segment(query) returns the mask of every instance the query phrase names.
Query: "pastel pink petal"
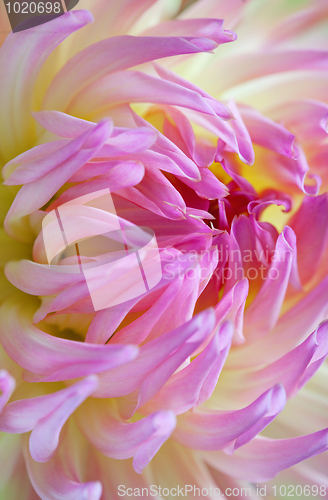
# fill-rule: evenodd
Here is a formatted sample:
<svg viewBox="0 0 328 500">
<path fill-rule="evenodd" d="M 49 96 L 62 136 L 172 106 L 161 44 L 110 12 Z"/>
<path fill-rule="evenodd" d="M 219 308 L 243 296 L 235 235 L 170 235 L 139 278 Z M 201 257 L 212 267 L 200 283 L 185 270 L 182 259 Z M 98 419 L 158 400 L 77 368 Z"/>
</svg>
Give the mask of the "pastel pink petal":
<svg viewBox="0 0 328 500">
<path fill-rule="evenodd" d="M 328 235 L 328 194 L 326 193 L 315 197 L 304 197 L 302 205 L 290 221 L 290 227 L 294 230 L 297 240 L 299 270 L 301 279 L 304 284 L 311 280 L 320 266 L 325 252 Z M 311 240 L 311 252 L 309 252 L 308 243 Z M 306 236 L 304 229 L 306 226 Z"/>
<path fill-rule="evenodd" d="M 297 136 L 302 143 L 305 142 L 323 140 L 327 137 L 328 127 L 328 105 L 319 101 L 307 99 L 302 99 L 304 100 L 290 101 L 282 106 L 278 106 L 268 111 L 269 115 L 274 117 L 274 119 L 284 122 L 285 126 L 292 130 Z"/>
<path fill-rule="evenodd" d="M 43 295 L 51 295 L 59 292 L 69 286 L 80 282 L 85 281 L 84 275 L 80 273 L 76 273 L 76 266 L 71 266 L 71 273 L 68 268 L 66 273 L 60 273 L 46 265 L 40 264 L 27 260 L 22 260 L 18 261 L 13 261 L 8 263 L 5 268 L 6 278 L 17 288 L 29 294 L 38 296 Z"/>
<path fill-rule="evenodd" d="M 2 173 L 4 178 L 7 179 L 14 169 L 16 165 L 33 163 L 33 161 L 40 162 L 38 161 L 47 155 L 59 154 L 57 152 L 72 142 L 67 139 L 60 139 L 60 140 L 47 143 L 36 146 L 28 150 L 17 156 L 7 163 L 3 168 Z"/>
<path fill-rule="evenodd" d="M 21 188 L 14 201 L 6 217 L 5 224 L 7 230 L 11 235 L 17 222 L 21 217 L 32 213 L 48 202 L 51 198 L 69 178 L 97 153 L 110 134 L 110 130 L 111 126 L 109 121 L 105 120 L 94 127 L 92 131 L 88 133 L 81 147 L 76 153 L 72 152 L 72 156 L 36 181 L 26 184 Z M 37 191 L 38 196 L 34 196 Z"/>
<path fill-rule="evenodd" d="M 245 403 L 257 397 L 265 390 L 277 383 L 281 383 L 286 392 L 288 398 L 294 397 L 302 387 L 314 374 L 327 357 L 328 351 L 328 343 L 327 339 L 328 323 L 326 322 L 321 324 L 303 343 L 273 363 L 268 365 L 264 368 L 253 371 L 241 370 L 235 372 L 229 371 L 226 375 L 226 387 L 218 387 L 218 391 L 215 396 L 222 400 L 226 397 L 229 401 L 232 398 Z"/>
<path fill-rule="evenodd" d="M 207 104 L 210 108 L 212 112 L 207 113 L 209 114 L 215 114 L 223 119 L 228 119 L 233 118 L 233 115 L 229 108 L 213 98 L 212 96 L 199 87 L 193 84 L 189 81 L 183 78 L 177 74 L 166 68 L 156 63 L 152 63 L 156 71 L 161 78 L 169 82 L 171 82 L 184 88 L 194 92 L 198 95 L 204 97 L 203 102 Z M 204 112 L 204 111 L 200 109 L 197 110 Z M 190 107 L 190 109 L 196 109 L 191 107 Z"/>
<path fill-rule="evenodd" d="M 250 165 L 254 163 L 255 158 L 255 154 L 253 148 L 252 142 L 248 128 L 245 124 L 242 116 L 236 103 L 231 99 L 228 104 L 229 108 L 232 112 L 235 119 L 230 121 L 230 124 L 233 129 L 235 133 L 238 146 L 239 153 L 242 160 L 246 163 Z"/>
<path fill-rule="evenodd" d="M 285 73 L 297 70 L 305 70 L 309 73 L 312 72 L 308 70 L 323 70 L 327 69 L 328 63 L 328 55 L 327 50 L 301 50 L 271 49 L 267 48 L 264 52 L 251 50 L 250 53 L 236 54 L 232 57 L 221 58 L 215 65 L 213 65 L 202 73 L 202 78 L 211 80 L 213 85 L 208 85 L 209 91 L 215 95 L 219 95 L 225 91 L 229 91 L 234 87 L 242 87 L 242 83 L 269 75 L 274 75 L 277 73 Z M 271 109 L 273 102 L 267 101 L 266 107 Z M 304 92 L 304 86 L 302 89 L 302 97 L 309 97 Z M 290 99 L 297 99 L 297 95 L 293 94 Z M 225 78 L 219 78 L 220 74 L 225 74 Z"/>
<path fill-rule="evenodd" d="M 292 265 L 296 252 L 296 238 L 294 232 L 286 225 L 283 232 L 279 235 L 269 271 L 267 279 L 265 279 L 261 288 L 257 295 L 250 305 L 245 314 L 245 326 L 244 330 L 247 340 L 251 342 L 267 334 L 275 325 L 279 317 L 282 305 L 284 300 L 292 269 Z"/>
<path fill-rule="evenodd" d="M 58 445 L 59 435 L 64 424 L 67 420 L 80 404 L 96 390 L 98 382 L 96 376 L 93 375 L 61 391 L 51 394 L 23 400 L 16 401 L 7 405 L 4 411 L 0 416 L 0 427 L 3 432 L 18 433 L 24 433 L 32 430 L 29 443 L 29 447 L 32 458 L 39 462 L 45 462 L 50 459 Z"/>
<path fill-rule="evenodd" d="M 283 126 L 271 120 L 259 112 L 252 108 L 247 106 L 240 106 L 240 112 L 251 138 L 253 142 L 263 147 L 274 151 L 290 158 L 294 158 L 295 156 L 293 145 L 294 144 L 295 136 L 285 128 L 288 125 Z"/>
<path fill-rule="evenodd" d="M 158 132 L 154 129 L 147 127 L 141 127 L 137 128 L 125 130 L 110 137 L 103 146 L 98 153 L 98 156 L 103 157 L 109 157 L 141 152 L 147 149 L 155 143 L 158 137 Z"/>
<path fill-rule="evenodd" d="M 97 311 L 89 327 L 86 337 L 86 343 L 105 344 L 119 326 L 135 304 L 139 301 L 139 296 L 135 299 L 100 311 Z M 120 334 L 120 331 L 116 333 Z"/>
<path fill-rule="evenodd" d="M 59 293 L 54 299 L 46 298 L 42 304 L 33 317 L 33 323 L 36 324 L 43 320 L 49 313 L 61 311 L 71 306 L 80 300 L 87 298 L 90 298 L 90 293 L 86 282 L 85 281 L 72 285 Z"/>
<path fill-rule="evenodd" d="M 94 179 L 87 182 L 83 182 L 69 188 L 59 196 L 49 209 L 57 208 L 61 204 L 87 194 L 107 189 L 112 193 L 117 192 L 122 193 L 131 193 L 128 188 L 136 186 L 143 180 L 145 173 L 144 166 L 139 162 L 133 164 L 133 168 L 131 168 L 132 163 L 121 163 L 115 166 L 111 171 L 97 179 Z"/>
<path fill-rule="evenodd" d="M 195 350 L 209 334 L 213 331 L 214 325 L 214 315 L 209 309 L 207 315 L 203 314 L 202 332 L 198 332 L 187 340 L 184 346 L 180 347 L 176 352 L 171 353 L 167 360 L 156 368 L 152 370 L 151 374 L 146 377 L 140 387 L 138 399 L 138 408 L 142 406 L 155 395 L 175 371 Z"/>
<path fill-rule="evenodd" d="M 284 206 L 284 212 L 290 212 L 292 205 L 292 199 L 288 194 L 273 191 L 272 193 L 273 194 L 269 193 L 261 199 L 251 201 L 248 205 L 248 212 L 255 215 L 255 216 L 258 221 L 262 213 L 267 207 L 273 204 L 279 206 Z"/>
<path fill-rule="evenodd" d="M 217 178 L 208 168 L 203 168 L 199 170 L 201 175 L 201 180 L 196 182 L 185 178 L 181 178 L 181 181 L 194 190 L 201 197 L 205 199 L 216 199 L 224 197 L 228 195 L 229 191 L 227 187 L 221 182 Z"/>
<path fill-rule="evenodd" d="M 97 162 L 89 162 L 85 165 L 75 174 L 69 179 L 69 182 L 82 182 L 95 177 L 102 177 L 106 180 L 109 180 L 112 185 L 115 181 L 118 187 L 120 184 L 121 186 L 134 185 L 140 182 L 144 174 L 145 169 L 141 162 L 133 161 L 101 161 Z M 135 184 L 130 184 L 132 179 L 137 179 L 140 178 Z M 117 191 L 116 190 L 109 190 L 111 191 Z M 126 178 L 128 175 L 128 181 Z"/>
<path fill-rule="evenodd" d="M 26 134 L 26 130 L 33 131 L 33 120 L 30 114 L 35 81 L 40 70 L 46 59 L 57 46 L 71 34 L 92 21 L 92 15 L 87 11 L 74 11 L 65 14 L 54 20 L 52 25 L 53 29 L 50 32 L 46 24 L 22 32 L 9 35 L 2 46 L 0 60 L 0 85 L 1 89 L 0 106 L 0 123 L 5 125 L 1 125 L 1 139 L 0 146 L 5 158 L 9 160 L 16 154 L 29 148 L 29 140 Z"/>
<path fill-rule="evenodd" d="M 184 361 L 201 343 L 208 333 L 214 323 L 214 314 L 212 310 L 207 310 L 194 317 L 188 322 L 171 331 L 168 332 L 140 347 L 140 351 L 137 359 L 130 363 L 127 368 L 122 367 L 103 374 L 99 377 L 100 381 L 100 388 L 95 394 L 96 397 L 118 397 L 130 394 L 140 387 L 144 383 L 140 399 L 140 403 L 144 403 L 146 399 L 150 397 L 163 386 L 166 381 Z"/>
<path fill-rule="evenodd" d="M 238 445 L 238 438 L 243 444 L 254 437 L 254 431 L 259 432 L 281 411 L 285 403 L 285 392 L 281 386 L 277 386 L 264 393 L 250 405 L 240 410 L 230 411 L 196 411 L 187 413 L 179 416 L 177 429 L 175 431 L 173 437 L 185 446 L 200 450 L 215 450 Z"/>
<path fill-rule="evenodd" d="M 295 185 L 305 194 L 311 196 L 316 196 L 319 194 L 321 183 L 321 178 L 317 175 L 309 172 L 310 169 L 304 152 L 299 145 L 295 145 L 294 150 L 296 159 L 292 159 L 284 157 L 277 158 L 276 162 L 276 167 L 278 171 L 282 182 L 286 182 L 287 185 Z"/>
<path fill-rule="evenodd" d="M 175 373 L 151 400 L 142 407 L 142 412 L 151 412 L 161 408 L 169 409 L 177 415 L 181 414 L 192 408 L 200 405 L 210 397 L 216 385 L 219 376 L 229 351 L 233 330 L 231 322 L 226 322 L 221 327 L 218 333 L 214 335 L 207 347 L 189 364 L 184 368 Z"/>
<path fill-rule="evenodd" d="M 255 482 L 263 482 L 274 478 L 279 472 L 307 459 L 328 450 L 328 428 L 315 433 L 299 437 L 288 439 L 271 439 L 263 437 L 258 437 L 238 450 L 231 456 L 216 452 L 212 453 L 207 452 L 202 454 L 206 461 L 214 467 L 231 476 L 244 480 Z"/>
<path fill-rule="evenodd" d="M 76 500 L 80 499 L 87 500 L 100 500 L 102 495 L 102 486 L 100 482 L 85 482 L 79 481 L 78 474 L 74 474 L 67 470 L 67 465 L 63 453 L 59 454 L 58 451 L 52 459 L 45 463 L 36 462 L 31 456 L 26 445 L 24 446 L 24 457 L 29 478 L 36 492 L 42 500 L 52 500 L 56 499 L 67 500 Z"/>
<path fill-rule="evenodd" d="M 219 103 L 212 98 L 204 98 L 197 88 L 193 89 L 187 88 L 179 83 L 156 77 L 140 72 L 128 70 L 114 73 L 103 77 L 97 80 L 81 90 L 73 99 L 67 109 L 69 113 L 84 116 L 97 116 L 98 112 L 125 103 L 149 103 L 173 105 L 189 108 L 202 113 L 219 116 L 225 119 L 230 118 L 231 114 L 225 106 Z"/>
<path fill-rule="evenodd" d="M 183 177 L 188 177 L 193 180 L 200 180 L 200 174 L 197 166 L 185 153 L 163 134 L 159 133 L 157 142 L 153 145 L 151 153 L 157 154 L 153 160 L 159 159 L 158 154 L 162 155 L 162 163 L 159 163 L 158 168 L 165 171 L 179 175 L 183 175 Z M 133 113 L 134 120 L 138 126 L 146 126 L 153 127 L 141 117 L 135 113 Z M 148 151 L 148 156 L 145 156 L 146 162 L 152 159 Z M 171 163 L 171 160 L 176 167 L 164 164 Z M 151 166 L 157 166 L 156 163 L 148 164 Z"/>
<path fill-rule="evenodd" d="M 163 318 L 171 306 L 173 301 L 178 299 L 178 295 L 181 289 L 183 281 L 181 280 L 174 280 L 164 291 L 156 302 L 144 314 L 128 325 L 118 331 L 112 341 L 114 343 L 132 343 L 139 344 L 145 340 L 158 322 L 165 319 Z"/>
<path fill-rule="evenodd" d="M 74 139 L 84 133 L 90 130 L 94 127 L 95 123 L 85 120 L 76 117 L 56 110 L 52 110 L 50 111 L 43 111 L 33 112 L 32 115 L 37 122 L 44 128 L 51 133 L 60 137 L 70 138 Z"/>
<path fill-rule="evenodd" d="M 272 30 L 269 34 L 267 42 L 268 45 L 275 44 L 273 45 L 280 44 L 278 45 L 288 44 L 291 40 L 293 45 L 298 44 L 301 36 L 301 41 L 310 34 L 311 46 L 317 46 L 317 39 L 311 36 L 311 32 L 315 26 L 319 28 L 318 24 L 324 21 L 327 17 L 328 12 L 326 3 L 318 2 L 301 10 L 297 9 L 291 12 L 291 14 L 283 17 L 281 21 Z M 319 36 L 319 43 L 320 41 L 320 35 Z M 319 33 L 320 33 L 320 29 L 318 29 Z"/>
<path fill-rule="evenodd" d="M 111 369 L 121 364 L 129 362 L 137 356 L 138 351 L 136 347 L 127 345 L 121 346 L 99 345 L 76 342 L 51 336 L 33 326 L 29 313 L 25 312 L 14 300 L 10 303 L 3 304 L 1 312 L 2 323 L 0 331 L 1 342 L 8 355 L 18 364 L 30 373 L 25 372 L 24 379 L 31 381 L 55 381 L 72 379 Z"/>
<path fill-rule="evenodd" d="M 68 107 L 71 101 L 78 92 L 89 84 L 108 74 L 124 70 L 149 61 L 181 54 L 188 54 L 211 51 L 217 46 L 216 42 L 206 38 L 176 37 L 134 37 L 125 35 L 106 39 L 88 47 L 73 57 L 58 73 L 49 87 L 44 102 L 44 109 L 55 109 L 63 111 Z"/>
<path fill-rule="evenodd" d="M 234 326 L 233 345 L 239 345 L 245 342 L 245 338 L 243 334 L 244 318 L 244 311 L 249 288 L 248 282 L 245 278 L 240 281 L 225 295 L 221 299 L 215 309 L 217 321 L 222 321 L 223 318 L 231 320 Z"/>
<path fill-rule="evenodd" d="M 14 391 L 16 383 L 14 378 L 5 370 L 3 369 L 4 370 L 0 370 L 0 389 L 1 393 L 0 398 L 0 413 L 5 406 L 9 400 L 11 396 Z"/>
<path fill-rule="evenodd" d="M 226 364 L 229 369 L 234 368 L 242 368 L 258 366 L 260 364 L 273 362 L 281 357 L 293 349 L 306 339 L 317 327 L 320 322 L 326 320 L 328 312 L 328 279 L 325 278 L 313 289 L 309 292 L 294 306 L 283 315 L 279 319 L 275 327 L 269 335 L 258 340 L 256 344 L 257 349 L 254 349 L 254 344 L 246 344 L 239 349 L 239 352 L 231 352 Z M 258 355 L 260 350 L 262 354 L 260 361 Z"/>
<path fill-rule="evenodd" d="M 155 413 L 135 422 L 131 423 L 121 420 L 115 412 L 109 408 L 109 405 L 107 401 L 107 408 L 93 404 L 84 405 L 83 413 L 78 413 L 77 417 L 82 430 L 86 436 L 97 449 L 107 456 L 117 459 L 126 459 L 134 456 L 133 464 L 136 472 L 140 473 L 145 468 L 162 445 L 171 436 L 176 424 L 176 419 L 173 413 L 169 411 L 160 411 Z"/>
<path fill-rule="evenodd" d="M 198 36 L 213 39 L 217 44 L 221 44 L 234 41 L 237 37 L 234 32 L 227 30 L 223 30 L 223 25 L 224 21 L 220 19 L 207 19 L 203 18 L 201 19 L 188 19 L 169 21 L 164 22 L 152 28 L 150 28 L 143 32 L 143 36 L 147 35 L 148 36 Z"/>
<path fill-rule="evenodd" d="M 231 125 L 230 121 L 225 121 L 216 116 L 212 116 L 208 115 L 200 114 L 188 109 L 184 109 L 184 113 L 190 121 L 197 124 L 207 130 L 216 135 L 220 140 L 218 144 L 216 156 L 216 161 L 222 161 L 222 156 L 221 151 L 222 147 L 219 147 L 221 141 L 222 141 L 225 147 L 230 151 L 236 152 L 239 156 L 242 161 L 246 161 L 239 149 L 239 145 L 237 137 L 235 132 Z M 245 143 L 247 149 L 249 149 Z"/>
<path fill-rule="evenodd" d="M 201 143 L 196 141 L 195 133 L 189 121 L 179 109 L 166 106 L 165 109 L 166 115 L 169 115 L 175 122 L 174 126 L 166 117 L 164 121 L 163 129 L 165 136 L 183 151 L 191 156 L 191 157 L 199 167 L 208 167 L 213 163 L 216 152 L 216 148 L 205 141 Z"/>
<path fill-rule="evenodd" d="M 14 171 L 5 182 L 6 185 L 14 185 L 30 183 L 39 179 L 64 163 L 75 155 L 82 149 L 87 149 L 91 146 L 88 143 L 92 130 L 96 128 L 96 125 L 75 139 L 64 146 L 60 147 L 62 141 L 59 141 L 58 150 L 52 153 L 53 143 L 50 143 L 50 151 L 44 153 L 46 154 L 42 157 L 21 163 Z M 106 131 L 109 136 L 112 132 L 113 124 L 111 120 L 108 120 L 107 124 L 108 128 Z M 103 132 L 94 130 L 95 133 Z M 11 163 L 18 161 L 14 160 Z"/>
</svg>

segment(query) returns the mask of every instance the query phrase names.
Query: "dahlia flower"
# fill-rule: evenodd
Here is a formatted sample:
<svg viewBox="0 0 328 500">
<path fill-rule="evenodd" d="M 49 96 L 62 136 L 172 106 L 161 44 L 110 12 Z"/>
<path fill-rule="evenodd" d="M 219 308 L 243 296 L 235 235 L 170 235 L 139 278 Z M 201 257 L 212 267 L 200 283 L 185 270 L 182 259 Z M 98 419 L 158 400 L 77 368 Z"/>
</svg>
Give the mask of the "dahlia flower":
<svg viewBox="0 0 328 500">
<path fill-rule="evenodd" d="M 0 155 L 4 180 L 0 203 L 3 225 L 1 232 L 0 389 L 0 498 L 7 500 L 109 500 L 124 497 L 248 498 L 327 497 L 328 477 L 327 366 L 324 362 L 328 352 L 328 136 L 328 8 L 326 0 L 195 0 L 93 0 L 81 0 L 75 9 L 48 23 L 12 34 L 1 3 L 0 96 Z"/>
</svg>

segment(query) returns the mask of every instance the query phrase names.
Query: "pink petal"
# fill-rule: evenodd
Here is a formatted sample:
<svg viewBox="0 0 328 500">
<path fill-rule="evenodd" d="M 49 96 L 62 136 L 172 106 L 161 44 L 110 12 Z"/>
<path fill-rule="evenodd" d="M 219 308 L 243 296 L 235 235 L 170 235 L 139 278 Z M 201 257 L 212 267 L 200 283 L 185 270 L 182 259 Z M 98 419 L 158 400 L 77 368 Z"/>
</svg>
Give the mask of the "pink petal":
<svg viewBox="0 0 328 500">
<path fill-rule="evenodd" d="M 23 158 L 23 163 L 20 164 L 7 179 L 5 182 L 6 185 L 19 185 L 33 182 L 41 178 L 58 167 L 65 168 L 65 162 L 79 153 L 81 149 L 90 149 L 91 144 L 88 142 L 90 139 L 90 132 L 100 133 L 101 140 L 102 142 L 102 130 L 96 130 L 96 125 L 92 127 L 72 141 L 61 147 L 61 142 L 59 140 L 58 149 L 52 152 L 55 143 L 50 143 L 49 152 L 45 151 L 45 155 L 28 161 L 24 160 L 24 155 L 21 155 L 21 162 Z M 104 134 L 110 136 L 114 125 L 110 119 L 105 125 Z M 17 159 L 10 162 L 12 164 L 17 162 Z M 96 134 L 95 139 L 97 144 L 97 136 Z"/>
<path fill-rule="evenodd" d="M 32 113 L 32 115 L 35 119 L 40 125 L 51 133 L 60 137 L 71 138 L 73 139 L 86 132 L 90 130 L 95 125 L 93 122 L 87 121 L 61 112 L 59 111 L 53 110 L 51 111 L 41 111 Z"/>
<path fill-rule="evenodd" d="M 204 453 L 202 454 L 206 461 L 216 468 L 234 477 L 254 482 L 262 482 L 267 481 L 275 477 L 279 472 L 292 466 L 306 459 L 328 450 L 328 429 L 304 436 L 288 439 L 279 439 L 275 440 L 262 437 L 258 437 L 235 452 L 232 456 L 228 456 L 222 453 Z"/>
<path fill-rule="evenodd" d="M 83 401 L 91 395 L 96 389 L 98 385 L 97 377 L 93 375 L 67 388 L 55 393 L 28 399 L 15 401 L 6 406 L 0 417 L 0 428 L 2 432 L 17 433 L 24 433 L 32 430 L 29 442 L 29 447 L 32 458 L 38 462 L 45 462 L 49 460 L 58 446 L 59 435 L 63 426 L 67 420 Z"/>
<path fill-rule="evenodd" d="M 274 151 L 290 158 L 294 158 L 295 154 L 293 146 L 295 137 L 287 128 L 287 123 L 283 126 L 271 120 L 254 109 L 247 106 L 240 106 L 240 112 L 247 129 L 253 142 L 263 147 Z"/>
<path fill-rule="evenodd" d="M 267 334 L 275 325 L 279 317 L 284 300 L 292 269 L 292 265 L 296 252 L 296 238 L 294 232 L 286 225 L 283 231 L 279 236 L 276 245 L 271 265 L 268 272 L 268 276 L 264 281 L 263 285 L 245 313 L 245 328 L 244 330 L 247 340 L 251 342 Z"/>
<path fill-rule="evenodd" d="M 254 163 L 255 158 L 255 154 L 253 148 L 252 142 L 248 128 L 245 124 L 242 116 L 236 103 L 231 99 L 228 104 L 229 108 L 232 112 L 235 119 L 230 121 L 230 124 L 233 129 L 235 133 L 238 146 L 238 150 L 241 158 L 244 162 L 250 165 Z"/>
<path fill-rule="evenodd" d="M 107 401 L 105 408 L 103 404 L 97 405 L 93 402 L 83 407 L 83 412 L 78 413 L 78 421 L 82 430 L 88 439 L 99 451 L 109 457 L 117 459 L 126 459 L 134 456 L 133 465 L 135 470 L 139 473 L 145 468 L 162 445 L 171 436 L 176 424 L 176 419 L 173 413 L 169 411 L 160 411 L 142 419 L 132 423 L 125 422 L 119 418 L 115 411 L 111 409 Z"/>
<path fill-rule="evenodd" d="M 163 129 L 165 136 L 173 142 L 194 160 L 197 165 L 201 167 L 208 167 L 213 163 L 217 149 L 214 146 L 204 142 L 196 142 L 195 134 L 191 124 L 184 114 L 176 108 L 165 106 L 165 114 L 169 116 L 175 121 L 175 127 L 166 117 L 164 121 Z"/>
<path fill-rule="evenodd" d="M 32 213 L 47 203 L 63 184 L 80 168 L 96 154 L 107 139 L 109 135 L 111 126 L 107 120 L 105 120 L 94 127 L 92 131 L 87 133 L 83 138 L 83 142 L 77 153 L 72 149 L 72 156 L 67 160 L 60 164 L 55 164 L 53 169 L 35 181 L 25 185 L 21 188 L 14 201 L 7 215 L 5 223 L 6 228 L 9 234 L 13 234 L 15 230 L 15 226 L 21 217 Z M 37 191 L 38 196 L 34 196 Z"/>
<path fill-rule="evenodd" d="M 254 344 L 245 345 L 239 348 L 238 352 L 231 352 L 226 364 L 229 369 L 234 368 L 242 368 L 261 365 L 264 363 L 269 363 L 278 359 L 293 349 L 302 342 L 316 329 L 318 324 L 327 318 L 328 310 L 327 299 L 328 301 L 328 278 L 325 278 L 313 289 L 309 292 L 295 305 L 288 310 L 285 314 L 281 316 L 272 332 L 268 335 L 258 340 L 254 350 Z M 261 352 L 261 359 L 259 359 L 258 352 Z"/>
<path fill-rule="evenodd" d="M 71 379 L 105 371 L 136 358 L 138 351 L 136 347 L 127 345 L 121 346 L 115 346 L 107 345 L 103 346 L 72 341 L 51 336 L 33 326 L 31 321 L 30 313 L 23 312 L 14 300 L 12 303 L 3 305 L 1 313 L 2 323 L 0 334 L 2 345 L 10 357 L 19 365 L 31 373 L 25 372 L 24 379 L 31 381 L 55 381 Z"/>
<path fill-rule="evenodd" d="M 313 70 L 323 70 L 327 69 L 328 61 L 328 55 L 326 50 L 281 50 L 274 48 L 255 52 L 253 49 L 250 53 L 236 54 L 232 57 L 226 57 L 217 61 L 216 65 L 212 64 L 202 74 L 203 81 L 208 81 L 213 83 L 206 86 L 213 95 L 219 95 L 226 91 L 232 95 L 236 94 L 234 87 L 238 88 L 243 86 L 241 84 L 264 77 L 267 75 L 274 75 L 277 73 L 285 73 L 297 70 L 305 70 L 309 73 Z M 266 101 L 266 108 L 272 107 L 273 101 Z M 237 98 L 241 102 L 245 101 L 241 96 Z M 296 95 L 291 95 L 291 99 L 297 99 Z M 220 78 L 221 74 L 225 74 L 225 78 Z M 302 86 L 302 93 L 304 98 L 304 88 Z"/>
<path fill-rule="evenodd" d="M 323 259 L 328 237 L 328 195 L 326 193 L 316 197 L 304 197 L 302 205 L 290 221 L 290 226 L 295 232 L 297 240 L 298 256 L 299 270 L 302 283 L 306 283 L 313 278 Z M 311 251 L 309 251 L 308 242 L 311 241 Z M 306 226 L 306 231 L 303 230 Z"/>
<path fill-rule="evenodd" d="M 73 456 L 71 450 L 64 450 L 56 454 L 52 459 L 45 463 L 40 463 L 33 460 L 28 451 L 27 441 L 24 448 L 24 456 L 29 478 L 36 492 L 42 500 L 52 500 L 55 498 L 63 500 L 75 500 L 79 499 L 94 500 L 100 500 L 102 495 L 102 486 L 100 482 L 83 482 L 79 480 L 80 472 L 68 470 L 73 468 L 72 461 L 77 459 Z M 70 455 L 70 460 L 68 460 L 67 455 Z M 69 467 L 66 466 L 68 461 Z"/>
<path fill-rule="evenodd" d="M 214 410 L 206 412 L 197 411 L 186 413 L 178 417 L 178 426 L 173 435 L 175 439 L 186 446 L 200 450 L 216 450 L 228 447 L 233 448 L 250 440 L 267 425 L 269 424 L 282 409 L 285 403 L 285 392 L 281 386 L 276 386 L 266 392 L 249 406 L 240 410 L 230 411 L 222 411 Z"/>
<path fill-rule="evenodd" d="M 188 322 L 179 327 L 160 336 L 140 347 L 140 352 L 138 358 L 134 361 L 129 363 L 127 368 L 118 368 L 100 376 L 100 389 L 95 393 L 96 397 L 115 397 L 124 396 L 133 392 L 137 389 L 141 387 L 140 400 L 140 404 L 143 404 L 157 392 L 174 372 L 184 361 L 188 356 L 194 352 L 213 328 L 214 322 L 214 314 L 211 309 L 199 314 Z"/>
<path fill-rule="evenodd" d="M 229 119 L 233 118 L 233 114 L 231 113 L 230 109 L 215 99 L 209 94 L 194 84 L 168 69 L 163 67 L 156 63 L 152 63 L 158 74 L 162 79 L 182 87 L 196 93 L 198 95 L 203 97 L 204 104 L 206 103 L 210 110 L 206 113 L 205 108 L 196 110 L 196 111 L 200 111 L 207 114 L 214 114 L 223 119 Z M 195 110 L 195 108 L 188 106 L 188 108 Z"/>
<path fill-rule="evenodd" d="M 213 40 L 218 44 L 221 44 L 234 41 L 238 38 L 234 32 L 227 30 L 223 30 L 223 25 L 224 21 L 220 19 L 185 19 L 181 20 L 167 21 L 148 29 L 141 34 L 144 36 L 187 36 L 185 35 L 209 38 Z"/>
<path fill-rule="evenodd" d="M 189 54 L 213 50 L 217 44 L 209 39 L 192 37 L 142 37 L 120 36 L 106 39 L 86 48 L 71 59 L 56 76 L 48 89 L 44 104 L 44 109 L 55 109 L 64 111 L 78 92 L 89 84 L 108 74 L 123 70 L 153 60 L 181 54 Z"/>
<path fill-rule="evenodd" d="M 67 110 L 70 114 L 82 116 L 97 116 L 100 111 L 109 110 L 116 105 L 120 105 L 126 103 L 149 103 L 173 105 L 187 108 L 210 115 L 216 115 L 226 119 L 231 117 L 231 112 L 223 105 L 211 98 L 204 98 L 198 88 L 191 89 L 183 85 L 179 82 L 173 82 L 136 71 L 126 71 L 116 72 L 103 77 L 97 80 L 85 87 L 76 95 L 69 105 Z"/>
<path fill-rule="evenodd" d="M 265 390 L 278 383 L 284 387 L 288 398 L 294 397 L 302 387 L 313 375 L 324 361 L 328 353 L 328 343 L 327 339 L 328 321 L 320 325 L 303 343 L 276 361 L 262 368 L 253 371 L 239 369 L 238 371 L 230 370 L 225 373 L 225 386 L 219 384 L 215 393 L 215 398 L 219 401 L 238 401 L 245 404 L 257 397 Z M 263 363 L 264 359 L 260 359 L 258 364 Z"/>
<path fill-rule="evenodd" d="M 144 153 L 140 159 L 147 165 L 178 175 L 189 178 L 196 181 L 200 180 L 200 173 L 197 165 L 170 140 L 164 135 L 160 133 L 156 144 L 152 147 L 152 151 Z M 148 122 L 136 114 L 134 112 L 133 116 L 135 121 L 138 126 L 148 126 L 153 128 Z"/>
<path fill-rule="evenodd" d="M 39 264 L 28 260 L 21 260 L 7 263 L 5 270 L 7 279 L 17 288 L 29 294 L 38 296 L 43 295 L 51 295 L 59 292 L 71 285 L 85 281 L 83 274 L 74 272 L 75 270 L 75 266 L 71 266 L 71 274 L 67 268 L 67 273 L 60 273 L 46 265 Z"/>
<path fill-rule="evenodd" d="M 229 350 L 233 331 L 231 322 L 226 322 L 221 327 L 204 350 L 191 363 L 181 370 L 172 375 L 170 379 L 148 403 L 142 407 L 142 412 L 151 412 L 161 408 L 169 409 L 178 415 L 200 405 L 210 397 L 215 387 Z"/>
<path fill-rule="evenodd" d="M 11 396 L 14 391 L 16 383 L 15 384 L 15 379 L 5 370 L 1 370 L 0 373 L 0 389 L 1 393 L 0 398 L 0 413 L 5 406 L 9 400 Z"/>
<path fill-rule="evenodd" d="M 1 149 L 4 153 L 7 160 L 11 159 L 18 152 L 28 149 L 32 143 L 26 134 L 27 130 L 34 135 L 33 121 L 30 115 L 35 82 L 40 69 L 51 52 L 68 36 L 92 21 L 92 15 L 87 11 L 72 11 L 54 20 L 52 24 L 53 29 L 49 31 L 48 23 L 22 32 L 9 35 L 2 46 L 0 60 L 0 85 L 1 89 L 0 106 L 0 122 L 7 125 L 1 127 Z"/>
<path fill-rule="evenodd" d="M 304 100 L 292 101 L 268 111 L 269 115 L 274 117 L 274 119 L 284 122 L 284 125 L 294 132 L 297 136 L 299 141 L 303 142 L 316 141 L 324 139 L 327 137 L 328 128 L 328 105 L 319 101 L 307 99 L 302 99 Z"/>
</svg>

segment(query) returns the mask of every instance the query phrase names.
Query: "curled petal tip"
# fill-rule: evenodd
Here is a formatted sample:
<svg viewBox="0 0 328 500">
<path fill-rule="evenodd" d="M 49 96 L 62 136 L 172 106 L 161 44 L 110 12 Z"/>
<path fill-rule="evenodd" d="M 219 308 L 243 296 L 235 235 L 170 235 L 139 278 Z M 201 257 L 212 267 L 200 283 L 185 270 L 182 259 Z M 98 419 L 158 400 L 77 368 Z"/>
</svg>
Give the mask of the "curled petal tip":
<svg viewBox="0 0 328 500">
<path fill-rule="evenodd" d="M 101 483 L 97 481 L 98 482 L 88 483 L 86 486 L 83 493 L 83 500 L 100 500 L 102 493 L 102 487 Z"/>
<path fill-rule="evenodd" d="M 0 373 L 0 411 L 1 412 L 3 408 L 6 404 L 10 398 L 15 388 L 16 382 L 15 384 L 15 379 L 5 370 L 1 370 Z"/>
<path fill-rule="evenodd" d="M 94 17 L 90 11 L 86 10 L 82 9 L 84 10 L 78 10 L 69 12 L 69 15 L 73 16 L 77 21 L 84 25 L 95 22 L 94 21 Z"/>
</svg>

